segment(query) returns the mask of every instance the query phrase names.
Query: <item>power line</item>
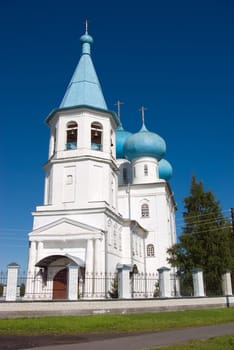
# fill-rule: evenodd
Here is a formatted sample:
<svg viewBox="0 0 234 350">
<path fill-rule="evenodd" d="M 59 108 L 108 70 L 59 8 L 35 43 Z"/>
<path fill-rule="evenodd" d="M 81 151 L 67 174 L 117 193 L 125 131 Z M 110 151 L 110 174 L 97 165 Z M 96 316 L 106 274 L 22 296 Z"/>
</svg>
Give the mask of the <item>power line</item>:
<svg viewBox="0 0 234 350">
<path fill-rule="evenodd" d="M 187 222 L 185 224 L 185 222 L 179 225 L 176 225 L 176 227 L 184 227 L 186 225 L 194 225 L 198 224 L 203 225 L 210 224 L 215 223 L 213 224 L 218 224 L 217 221 L 220 221 L 218 220 L 223 219 L 223 217 L 217 217 L 217 218 L 202 220 Z M 231 222 L 229 218 L 228 221 L 225 223 L 224 221 L 223 225 L 224 225 Z"/>
<path fill-rule="evenodd" d="M 209 232 L 218 231 L 216 230 L 221 230 L 229 228 L 231 228 L 231 225 L 227 225 L 229 226 L 223 226 L 211 229 L 200 231 L 192 231 L 193 234 L 202 233 Z"/>
<path fill-rule="evenodd" d="M 198 215 L 190 216 L 190 218 L 197 218 L 201 216 L 208 216 L 212 214 L 210 213 L 206 214 L 202 214 Z M 228 210 L 223 210 L 222 209 L 221 214 L 223 213 L 228 212 L 230 213 L 230 209 L 226 209 Z M 176 221 L 181 221 L 185 219 L 182 218 L 178 218 L 180 219 L 176 219 Z"/>
</svg>

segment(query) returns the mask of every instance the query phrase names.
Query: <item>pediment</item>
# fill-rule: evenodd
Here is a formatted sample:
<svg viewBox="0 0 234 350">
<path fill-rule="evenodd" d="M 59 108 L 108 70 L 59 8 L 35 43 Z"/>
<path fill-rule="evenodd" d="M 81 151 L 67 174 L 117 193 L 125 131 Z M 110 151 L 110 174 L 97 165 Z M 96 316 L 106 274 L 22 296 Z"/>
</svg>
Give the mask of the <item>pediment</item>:
<svg viewBox="0 0 234 350">
<path fill-rule="evenodd" d="M 76 235 L 97 234 L 101 234 L 104 232 L 100 229 L 71 219 L 66 218 L 62 218 L 53 222 L 36 229 L 31 232 L 30 231 L 30 236 L 46 235 L 47 236 L 55 236 L 57 237 L 67 235 Z"/>
</svg>

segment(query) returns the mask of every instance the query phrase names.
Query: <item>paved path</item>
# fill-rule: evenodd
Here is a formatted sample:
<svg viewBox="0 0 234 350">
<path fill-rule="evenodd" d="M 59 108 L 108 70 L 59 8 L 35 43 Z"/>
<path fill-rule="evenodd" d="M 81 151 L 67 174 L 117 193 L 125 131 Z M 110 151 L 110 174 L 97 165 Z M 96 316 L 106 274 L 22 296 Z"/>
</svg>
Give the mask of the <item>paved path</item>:
<svg viewBox="0 0 234 350">
<path fill-rule="evenodd" d="M 234 334 L 234 323 L 228 323 L 224 324 L 200 327 L 165 331 L 138 335 L 134 335 L 123 337 L 117 337 L 110 339 L 91 341 L 82 342 L 74 344 L 59 345 L 33 348 L 30 350 L 111 350 L 144 350 L 148 348 L 155 347 L 163 346 L 187 342 L 196 339 L 205 340 L 215 336 L 226 335 Z"/>
</svg>

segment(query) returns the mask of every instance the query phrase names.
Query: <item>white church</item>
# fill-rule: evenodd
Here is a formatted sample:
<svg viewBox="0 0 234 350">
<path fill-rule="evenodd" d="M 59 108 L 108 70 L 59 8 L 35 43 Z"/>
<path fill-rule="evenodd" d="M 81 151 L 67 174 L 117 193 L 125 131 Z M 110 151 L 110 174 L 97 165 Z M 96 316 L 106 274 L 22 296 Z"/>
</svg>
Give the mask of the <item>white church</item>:
<svg viewBox="0 0 234 350">
<path fill-rule="evenodd" d="M 52 111 L 46 120 L 50 130 L 49 153 L 47 162 L 44 167 L 45 175 L 44 204 L 37 207 L 33 214 L 33 227 L 29 235 L 29 248 L 28 275 L 25 298 L 32 299 L 63 299 L 72 300 L 90 298 L 108 298 L 116 274 L 126 274 L 129 285 L 124 285 L 127 297 L 152 297 L 156 279 L 151 284 L 147 282 L 147 277 L 157 276 L 157 270 L 162 267 L 170 267 L 167 260 L 167 249 L 176 242 L 175 215 L 176 206 L 170 186 L 168 182 L 172 174 L 172 168 L 169 162 L 164 159 L 166 148 L 165 140 L 155 133 L 147 130 L 144 120 L 144 108 L 142 107 L 142 127 L 139 132 L 132 134 L 123 129 L 120 119 L 120 113 L 116 114 L 108 109 L 91 57 L 91 46 L 93 39 L 87 31 L 81 36 L 82 54 L 59 108 Z M 144 293 L 137 287 L 132 284 L 133 275 L 144 277 Z"/>
</svg>

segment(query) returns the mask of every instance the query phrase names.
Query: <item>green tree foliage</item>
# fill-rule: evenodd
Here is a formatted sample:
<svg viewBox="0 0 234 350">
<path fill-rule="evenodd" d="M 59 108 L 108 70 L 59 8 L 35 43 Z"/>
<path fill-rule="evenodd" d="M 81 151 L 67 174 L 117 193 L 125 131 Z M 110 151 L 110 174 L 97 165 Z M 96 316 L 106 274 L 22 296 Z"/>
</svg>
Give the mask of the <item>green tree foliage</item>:
<svg viewBox="0 0 234 350">
<path fill-rule="evenodd" d="M 21 283 L 20 288 L 20 296 L 24 296 L 25 294 L 25 284 L 23 283 Z"/>
<path fill-rule="evenodd" d="M 202 268 L 204 272 L 206 292 L 208 295 L 221 293 L 221 276 L 224 270 L 234 268 L 234 242 L 230 222 L 222 213 L 219 202 L 215 200 L 214 194 L 210 191 L 205 191 L 202 182 L 197 182 L 194 175 L 191 182 L 190 195 L 184 199 L 185 210 L 183 214 L 185 226 L 181 235 L 179 242 L 173 246 L 168 250 L 169 256 L 168 261 L 174 266 L 178 267 L 188 279 L 189 272 L 194 268 Z"/>
<path fill-rule="evenodd" d="M 111 291 L 108 291 L 109 296 L 112 298 L 118 298 L 118 275 L 116 274 L 111 284 Z"/>
</svg>

